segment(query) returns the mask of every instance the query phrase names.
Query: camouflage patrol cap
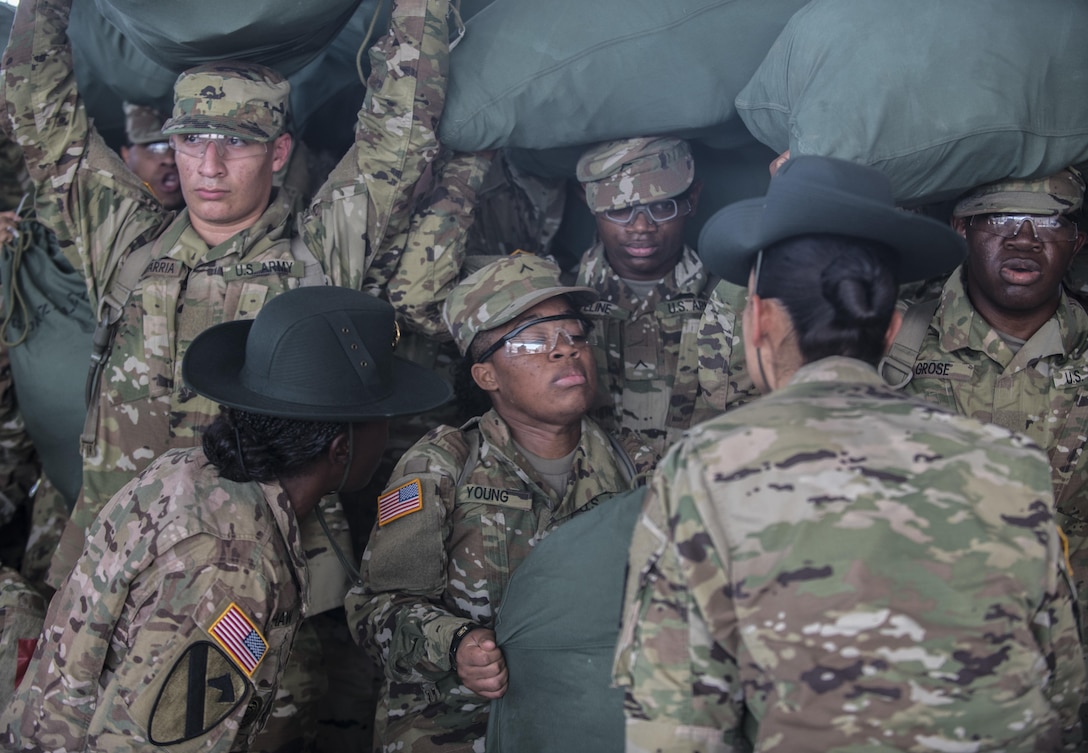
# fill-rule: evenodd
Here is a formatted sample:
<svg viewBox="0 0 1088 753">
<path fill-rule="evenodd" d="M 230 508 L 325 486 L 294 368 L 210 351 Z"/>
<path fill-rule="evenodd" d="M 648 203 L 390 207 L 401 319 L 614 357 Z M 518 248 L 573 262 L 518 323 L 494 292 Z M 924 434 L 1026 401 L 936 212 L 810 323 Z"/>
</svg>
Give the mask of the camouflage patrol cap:
<svg viewBox="0 0 1088 753">
<path fill-rule="evenodd" d="M 125 118 L 125 128 L 129 144 L 138 145 L 167 141 L 167 137 L 163 134 L 162 129 L 165 119 L 165 115 L 155 108 L 150 106 L 124 102 L 123 107 Z"/>
<path fill-rule="evenodd" d="M 643 137 L 605 142 L 586 151 L 577 163 L 576 176 L 585 186 L 586 201 L 592 212 L 597 213 L 679 196 L 690 187 L 694 178 L 694 161 L 689 145 L 685 141 L 670 137 Z"/>
<path fill-rule="evenodd" d="M 241 61 L 224 61 L 194 67 L 182 73 L 175 82 L 173 116 L 163 125 L 162 134 L 215 133 L 263 142 L 271 141 L 285 131 L 289 105 L 290 83 L 276 71 L 259 64 Z"/>
<path fill-rule="evenodd" d="M 564 286 L 559 278 L 560 270 L 553 261 L 526 253 L 516 253 L 490 263 L 470 275 L 451 292 L 443 307 L 443 318 L 462 355 L 466 354 L 473 340 L 479 332 L 489 330 L 507 323 L 539 303 L 560 295 L 569 295 L 577 308 L 598 299 L 598 294 L 593 288 Z"/>
<path fill-rule="evenodd" d="M 1017 213 L 1047 215 L 1068 214 L 1078 211 L 1083 203 L 1085 188 L 1084 178 L 1077 169 L 1069 167 L 1047 177 L 1029 180 L 1023 179 L 999 181 L 976 188 L 960 199 L 953 210 L 953 216 L 960 217 L 996 213 Z"/>
</svg>

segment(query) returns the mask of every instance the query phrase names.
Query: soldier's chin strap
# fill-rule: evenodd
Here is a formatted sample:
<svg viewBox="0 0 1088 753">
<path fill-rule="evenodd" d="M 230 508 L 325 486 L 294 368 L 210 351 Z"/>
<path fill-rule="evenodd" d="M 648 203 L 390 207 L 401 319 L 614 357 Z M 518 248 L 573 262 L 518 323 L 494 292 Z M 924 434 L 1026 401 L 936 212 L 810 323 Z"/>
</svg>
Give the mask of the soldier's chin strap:
<svg viewBox="0 0 1088 753">
<path fill-rule="evenodd" d="M 352 580 L 354 586 L 361 587 L 363 582 L 360 572 L 348 559 L 332 535 L 319 503 L 314 509 L 318 520 L 337 558 Z M 339 494 L 346 485 L 354 461 L 354 441 L 353 424 L 348 424 L 348 444 L 349 450 L 344 472 L 339 485 L 333 493 Z"/>
</svg>

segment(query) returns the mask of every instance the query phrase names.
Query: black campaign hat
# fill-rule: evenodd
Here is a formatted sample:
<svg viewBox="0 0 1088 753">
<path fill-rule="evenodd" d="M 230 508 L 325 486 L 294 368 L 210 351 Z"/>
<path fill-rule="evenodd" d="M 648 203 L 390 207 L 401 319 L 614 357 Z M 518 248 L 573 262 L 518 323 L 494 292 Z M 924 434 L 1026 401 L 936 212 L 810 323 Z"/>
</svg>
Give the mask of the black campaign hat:
<svg viewBox="0 0 1088 753">
<path fill-rule="evenodd" d="M 800 156 L 789 159 L 770 181 L 766 196 L 732 203 L 714 214 L 704 226 L 699 236 L 699 253 L 706 267 L 731 282 L 746 287 L 754 258 L 761 249 L 788 238 L 816 234 L 835 234 L 880 242 L 893 249 L 892 267 L 899 283 L 930 278 L 950 271 L 966 258 L 966 242 L 946 224 L 896 208 L 889 180 L 877 169 L 834 158 L 815 156 Z"/>
<path fill-rule="evenodd" d="M 294 289 L 276 296 L 259 311 L 255 320 L 225 322 L 207 329 L 195 338 L 182 359 L 182 378 L 195 392 L 224 405 L 254 413 L 315 421 L 350 422 L 423 412 L 442 405 L 452 396 L 449 384 L 430 370 L 392 354 L 399 335 L 392 305 L 362 292 L 340 287 L 320 286 Z"/>
</svg>

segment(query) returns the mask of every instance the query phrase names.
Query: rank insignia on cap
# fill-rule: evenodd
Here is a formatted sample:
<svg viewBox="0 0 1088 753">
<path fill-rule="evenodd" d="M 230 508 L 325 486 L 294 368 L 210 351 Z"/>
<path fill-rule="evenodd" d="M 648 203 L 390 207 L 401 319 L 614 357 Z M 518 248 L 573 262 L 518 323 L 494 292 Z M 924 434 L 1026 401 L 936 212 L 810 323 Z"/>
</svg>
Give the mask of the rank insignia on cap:
<svg viewBox="0 0 1088 753">
<path fill-rule="evenodd" d="M 415 479 L 382 495 L 378 501 L 378 525 L 382 526 L 392 521 L 422 509 L 423 504 L 420 479 Z"/>
<path fill-rule="evenodd" d="M 235 603 L 231 603 L 208 630 L 209 634 L 222 646 L 248 676 L 251 676 L 263 658 L 267 650 L 267 643 L 255 625 Z"/>
</svg>

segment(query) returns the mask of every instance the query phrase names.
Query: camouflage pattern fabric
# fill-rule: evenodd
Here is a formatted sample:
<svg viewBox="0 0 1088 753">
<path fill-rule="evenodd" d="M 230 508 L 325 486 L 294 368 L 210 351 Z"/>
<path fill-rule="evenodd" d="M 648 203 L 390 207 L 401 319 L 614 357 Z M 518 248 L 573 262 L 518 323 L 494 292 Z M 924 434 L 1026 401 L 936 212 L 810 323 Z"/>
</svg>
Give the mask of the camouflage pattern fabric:
<svg viewBox="0 0 1088 753">
<path fill-rule="evenodd" d="M 154 107 L 126 102 L 122 105 L 125 116 L 125 134 L 130 144 L 137 145 L 168 141 L 168 137 L 161 131 L 166 117 Z"/>
<path fill-rule="evenodd" d="M 598 213 L 656 201 L 680 195 L 692 184 L 694 177 L 694 161 L 689 145 L 684 141 L 670 137 L 642 137 L 605 142 L 587 150 L 577 162 L 576 177 L 584 184 L 586 200 L 591 212 Z"/>
<path fill-rule="evenodd" d="M 16 209 L 30 188 L 29 177 L 24 161 L 22 151 L 16 142 L 6 135 L 6 129 L 0 129 L 0 211 L 12 211 Z"/>
<path fill-rule="evenodd" d="M 20 655 L 24 653 L 28 645 L 32 648 L 40 635 L 47 606 L 47 600 L 16 571 L 8 567 L 0 567 L 0 709 L 6 707 L 15 689 Z"/>
<path fill-rule="evenodd" d="M 963 217 L 993 213 L 1021 213 L 1046 215 L 1074 213 L 1082 207 L 1085 190 L 1085 183 L 1082 174 L 1074 168 L 1070 167 L 1043 178 L 1026 180 L 1018 179 L 999 181 L 981 186 L 969 192 L 959 200 L 953 209 L 953 217 Z"/>
<path fill-rule="evenodd" d="M 174 105 L 172 115 L 162 126 L 163 135 L 213 132 L 259 142 L 269 142 L 285 131 L 289 105 L 290 83 L 279 73 L 263 65 L 242 61 L 221 61 L 195 66 L 180 74 L 174 86 Z"/>
<path fill-rule="evenodd" d="M 345 601 L 352 634 L 384 666 L 385 682 L 376 720 L 376 750 L 421 753 L 425 751 L 482 751 L 490 703 L 462 686 L 450 667 L 449 648 L 455 630 L 469 621 L 491 627 L 510 576 L 537 543 L 558 525 L 630 486 L 604 432 L 590 420 L 585 418 L 566 493 L 556 494 L 515 447 L 508 426 L 493 410 L 457 429 L 443 425 L 431 432 L 403 457 L 388 488 L 392 491 L 418 480 L 422 509 L 376 526 L 362 560 L 363 588 L 353 588 Z M 475 463 L 470 463 L 472 442 L 478 447 Z"/>
<path fill-rule="evenodd" d="M 479 193 L 479 200 L 466 241 L 467 253 L 471 255 L 508 255 L 520 250 L 543 256 L 549 255 L 563 219 L 567 193 L 565 178 L 558 178 L 537 176 L 518 167 L 509 160 L 505 150 L 501 150 L 493 161 Z"/>
<path fill-rule="evenodd" d="M 1045 457 L 1022 436 L 911 400 L 883 386 L 874 368 L 853 359 L 828 358 L 802 367 L 782 389 L 694 429 L 659 465 L 632 541 L 624 618 L 613 676 L 626 687 L 627 751 L 788 751 L 792 753 L 875 750 L 922 751 L 1079 751 L 1082 738 L 1078 710 L 1086 684 L 1072 593 L 1056 525 Z"/>
<path fill-rule="evenodd" d="M 1088 311 L 1063 291 L 1057 312 L 1015 353 L 971 305 L 960 268 L 946 281 L 939 304 L 916 359 L 913 376 L 903 391 L 945 408 L 1022 433 L 1044 449 L 1049 457 L 1058 522 L 1069 541 L 1070 556 L 1082 611 L 1088 604 L 1088 455 L 1083 451 L 1088 431 Z"/>
<path fill-rule="evenodd" d="M 31 523 L 20 573 L 43 594 L 52 595 L 54 589 L 47 584 L 49 569 L 69 515 L 67 500 L 46 475 L 42 474 L 32 496 Z"/>
<path fill-rule="evenodd" d="M 452 338 L 441 316 L 442 306 L 448 294 L 462 278 L 466 257 L 466 243 L 478 192 L 491 164 L 491 156 L 485 153 L 459 153 L 444 151 L 434 163 L 433 182 L 428 195 L 421 198 L 421 206 L 413 213 L 405 238 L 394 241 L 394 245 L 403 249 L 396 271 L 388 282 L 387 297 L 396 310 L 400 321 L 410 330 L 447 343 Z"/>
<path fill-rule="evenodd" d="M 19 517 L 23 523 L 30 518 L 22 516 L 29 510 L 30 492 L 40 473 L 40 463 L 17 404 L 8 348 L 0 341 L 0 527 L 8 526 Z M 9 559 L 7 564 L 19 565 L 13 560 Z"/>
<path fill-rule="evenodd" d="M 302 617 L 310 585 L 298 522 L 285 491 L 277 484 L 237 483 L 220 478 L 199 449 L 173 450 L 159 458 L 112 500 L 89 531 L 86 552 L 51 603 L 41 643 L 11 705 L 0 722 L 9 750 L 135 750 L 169 743 L 172 751 L 248 751 L 253 736 L 269 715 L 285 661 Z M 215 628 L 221 616 L 237 619 L 240 612 L 256 633 L 235 640 Z"/>
<path fill-rule="evenodd" d="M 753 383 L 747 367 L 742 331 L 742 315 L 747 299 L 747 288 L 722 280 L 712 290 L 700 322 L 697 341 L 699 390 L 696 398 L 691 425 L 696 424 L 756 399 L 760 393 Z"/>
<path fill-rule="evenodd" d="M 73 514 L 73 529 L 85 529 L 112 494 L 165 448 L 194 445 L 218 409 L 184 388 L 178 371 L 188 342 L 213 323 L 253 317 L 267 299 L 299 283 L 303 267 L 290 253 L 290 238 L 296 233 L 287 196 L 277 197 L 252 229 L 209 249 L 192 228 L 185 210 L 163 231 L 169 217 L 90 128 L 73 80 L 65 29 L 69 4 L 63 0 L 29 2 L 18 15 L 9 47 L 4 90 L 15 133 L 28 158 L 33 178 L 48 197 L 39 197 L 39 218 L 56 231 L 62 247 L 86 273 L 93 307 L 129 251 L 158 237 L 159 250 L 128 304 L 105 371 L 95 447 L 85 450 L 85 493 Z M 407 227 L 414 183 L 437 150 L 434 131 L 443 103 L 447 56 L 444 0 L 408 0 L 398 4 L 390 32 L 373 47 L 371 85 L 359 113 L 356 147 L 339 163 L 298 224 L 307 245 L 323 266 L 332 283 L 379 293 L 395 269 L 399 250 L 384 244 Z M 36 103 L 45 100 L 70 114 L 62 118 L 36 119 Z M 77 545 L 58 564 L 58 573 L 70 565 Z"/>
<path fill-rule="evenodd" d="M 695 252 L 686 246 L 675 268 L 644 297 L 631 290 L 609 265 L 603 245 L 597 242 L 581 259 L 576 284 L 598 290 L 600 300 L 582 306 L 582 312 L 595 324 L 590 336 L 598 371 L 598 397 L 591 415 L 608 431 L 615 433 L 639 433 L 660 458 L 692 423 L 699 386 L 699 330 L 713 282 Z"/>
</svg>

